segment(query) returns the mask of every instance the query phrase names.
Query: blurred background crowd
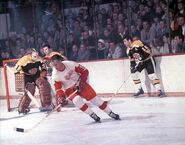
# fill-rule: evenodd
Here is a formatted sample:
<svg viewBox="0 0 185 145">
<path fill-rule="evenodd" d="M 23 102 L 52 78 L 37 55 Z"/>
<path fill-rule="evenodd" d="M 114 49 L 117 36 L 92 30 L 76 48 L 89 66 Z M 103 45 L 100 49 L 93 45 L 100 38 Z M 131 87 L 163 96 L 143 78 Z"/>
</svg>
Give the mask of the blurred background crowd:
<svg viewBox="0 0 185 145">
<path fill-rule="evenodd" d="M 4 1 L 0 0 L 0 61 L 10 59 L 19 58 L 23 56 L 32 48 L 37 49 L 42 56 L 43 54 L 42 46 L 46 44 L 50 44 L 52 51 L 57 51 L 66 56 L 70 60 L 79 61 L 103 59 L 114 59 L 127 57 L 126 53 L 126 49 L 122 41 L 122 36 L 126 34 L 130 35 L 135 39 L 140 39 L 149 45 L 152 49 L 154 55 L 185 53 L 185 9 L 184 11 L 185 5 L 183 0 L 105 0 L 54 0 L 8 0 Z"/>
</svg>

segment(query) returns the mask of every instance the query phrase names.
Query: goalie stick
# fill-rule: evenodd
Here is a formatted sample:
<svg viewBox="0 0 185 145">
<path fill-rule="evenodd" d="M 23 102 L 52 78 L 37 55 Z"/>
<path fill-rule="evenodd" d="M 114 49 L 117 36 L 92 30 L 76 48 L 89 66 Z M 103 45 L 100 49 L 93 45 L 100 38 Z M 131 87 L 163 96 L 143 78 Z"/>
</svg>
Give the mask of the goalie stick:
<svg viewBox="0 0 185 145">
<path fill-rule="evenodd" d="M 111 102 L 113 98 L 114 97 L 118 94 L 123 85 L 128 81 L 131 75 L 131 72 L 125 81 L 123 81 L 123 82 L 117 90 L 111 97 L 109 100 L 105 101 L 107 103 Z"/>
<path fill-rule="evenodd" d="M 56 107 L 53 111 L 49 112 L 39 121 L 32 127 L 28 129 L 24 128 L 16 127 L 12 128 L 14 129 L 14 131 L 25 133 L 27 133 L 31 131 L 35 128 L 40 124 L 48 117 L 59 108 L 61 107 L 61 104 L 60 104 L 57 106 Z M 66 98 L 67 100 L 77 92 L 77 90 L 76 90 Z M 78 109 L 75 108 L 71 111 L 75 111 Z M 62 112 L 65 112 L 69 110 L 67 110 L 62 110 Z"/>
<path fill-rule="evenodd" d="M 36 107 L 40 108 L 41 106 L 34 96 L 30 93 L 31 92 L 25 89 L 26 92 L 29 98 L 33 101 L 36 106 Z"/>
</svg>

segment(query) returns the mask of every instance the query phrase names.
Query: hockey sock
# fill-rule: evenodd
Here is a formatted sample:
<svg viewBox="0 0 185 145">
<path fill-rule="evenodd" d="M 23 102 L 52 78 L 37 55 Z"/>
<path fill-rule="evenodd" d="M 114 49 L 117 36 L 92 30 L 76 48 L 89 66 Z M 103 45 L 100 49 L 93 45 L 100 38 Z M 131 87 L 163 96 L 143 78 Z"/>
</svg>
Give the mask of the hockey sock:
<svg viewBox="0 0 185 145">
<path fill-rule="evenodd" d="M 83 99 L 78 95 L 76 96 L 74 96 L 76 97 L 72 100 L 76 107 L 77 107 L 81 110 L 89 115 L 91 115 L 93 112 L 88 106 L 86 103 L 84 103 Z"/>
<path fill-rule="evenodd" d="M 135 92 L 137 92 L 142 88 L 140 79 L 136 80 L 133 80 L 135 85 L 135 90 L 138 90 Z"/>
<path fill-rule="evenodd" d="M 105 102 L 100 98 L 96 96 L 97 97 L 94 97 L 91 101 L 93 104 L 97 106 L 102 110 L 108 114 L 112 111 L 111 110 L 108 106 L 106 102 Z"/>
</svg>

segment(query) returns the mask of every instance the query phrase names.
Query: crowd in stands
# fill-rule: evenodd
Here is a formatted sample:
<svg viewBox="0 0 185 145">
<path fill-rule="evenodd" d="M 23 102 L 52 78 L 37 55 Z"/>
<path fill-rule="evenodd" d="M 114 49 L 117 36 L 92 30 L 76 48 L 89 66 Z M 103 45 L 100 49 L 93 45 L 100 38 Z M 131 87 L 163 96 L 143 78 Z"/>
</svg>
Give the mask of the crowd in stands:
<svg viewBox="0 0 185 145">
<path fill-rule="evenodd" d="M 140 39 L 151 47 L 154 55 L 167 54 L 185 53 L 185 13 L 183 0 L 169 0 L 170 4 L 163 0 L 140 0 L 136 1 L 132 1 L 131 5 L 127 4 L 125 0 L 120 3 L 96 4 L 95 10 L 90 6 L 79 7 L 77 12 L 75 8 L 66 9 L 64 17 L 62 14 L 61 8 L 54 2 L 50 2 L 45 8 L 45 13 L 43 13 L 39 19 L 38 24 L 34 27 L 32 32 L 28 32 L 25 27 L 22 27 L 21 31 L 17 32 L 10 32 L 9 39 L 7 40 L 0 41 L 0 50 L 1 54 L 0 59 L 2 60 L 22 57 L 28 52 L 30 48 L 35 48 L 43 55 L 42 46 L 45 44 L 49 44 L 54 51 L 58 51 L 65 55 L 70 60 L 79 61 L 101 59 L 111 59 L 127 57 L 126 53 L 126 49 L 122 41 L 123 35 L 130 34 L 135 39 Z"/>
</svg>

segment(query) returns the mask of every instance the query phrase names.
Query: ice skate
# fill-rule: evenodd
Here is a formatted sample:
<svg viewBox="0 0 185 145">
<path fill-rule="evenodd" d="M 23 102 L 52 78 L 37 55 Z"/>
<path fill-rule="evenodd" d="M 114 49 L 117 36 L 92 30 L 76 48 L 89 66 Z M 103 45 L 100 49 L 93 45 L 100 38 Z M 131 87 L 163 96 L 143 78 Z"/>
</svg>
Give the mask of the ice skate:
<svg viewBox="0 0 185 145">
<path fill-rule="evenodd" d="M 121 120 L 119 115 L 114 113 L 114 112 L 111 111 L 109 114 L 110 117 L 116 120 Z"/>
<path fill-rule="evenodd" d="M 17 110 L 19 111 L 18 112 L 19 114 L 23 113 L 23 115 L 25 115 L 29 113 L 30 111 L 30 109 L 28 108 L 22 111 Z"/>
<path fill-rule="evenodd" d="M 97 122 L 101 123 L 100 117 L 99 117 L 94 113 L 93 113 L 89 116 L 95 120 L 95 122 Z"/>
<path fill-rule="evenodd" d="M 157 92 L 157 96 L 160 97 L 165 97 L 165 93 L 163 92 L 161 91 L 163 90 L 160 90 Z"/>
<path fill-rule="evenodd" d="M 48 106 L 46 107 L 39 107 L 40 112 L 49 112 L 53 110 L 52 107 L 53 106 Z"/>
<path fill-rule="evenodd" d="M 135 92 L 134 96 L 135 98 L 142 97 L 140 96 L 144 94 L 144 92 L 142 88 L 140 89 L 139 90 L 136 94 Z"/>
</svg>

